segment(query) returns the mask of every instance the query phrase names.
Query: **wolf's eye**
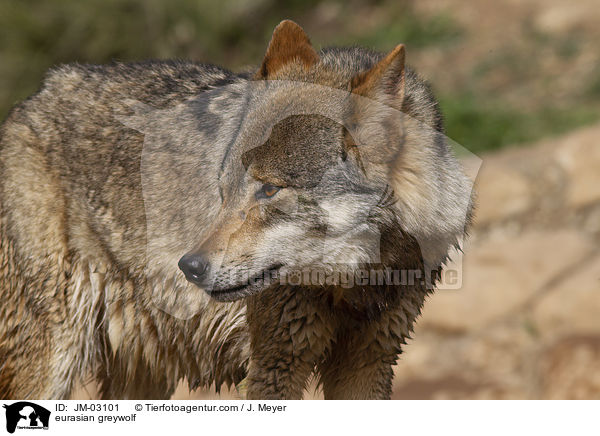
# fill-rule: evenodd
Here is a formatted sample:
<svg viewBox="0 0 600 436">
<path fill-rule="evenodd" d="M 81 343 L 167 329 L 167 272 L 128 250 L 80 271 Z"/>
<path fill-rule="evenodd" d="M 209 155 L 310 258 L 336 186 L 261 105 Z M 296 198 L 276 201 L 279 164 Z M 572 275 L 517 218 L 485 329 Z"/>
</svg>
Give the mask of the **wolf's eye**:
<svg viewBox="0 0 600 436">
<path fill-rule="evenodd" d="M 259 191 L 257 191 L 256 196 L 257 199 L 271 198 L 272 197 L 281 189 L 280 187 L 269 184 L 263 184 Z"/>
</svg>

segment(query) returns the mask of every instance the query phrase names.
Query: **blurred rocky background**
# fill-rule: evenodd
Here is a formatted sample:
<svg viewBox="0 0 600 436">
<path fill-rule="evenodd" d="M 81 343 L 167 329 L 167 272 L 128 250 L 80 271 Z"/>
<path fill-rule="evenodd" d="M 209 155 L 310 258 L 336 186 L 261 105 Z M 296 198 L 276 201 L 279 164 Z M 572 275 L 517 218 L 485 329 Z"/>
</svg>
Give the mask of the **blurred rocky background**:
<svg viewBox="0 0 600 436">
<path fill-rule="evenodd" d="M 396 369 L 394 398 L 600 398 L 600 49 L 600 11 L 597 0 L 479 0 L 359 0 L 255 1 L 233 0 L 64 0 L 57 2 L 34 0 L 0 0 L 0 117 L 4 117 L 11 106 L 36 90 L 46 69 L 61 62 L 107 62 L 179 57 L 220 64 L 235 70 L 260 62 L 274 25 L 288 17 L 305 27 L 315 46 L 358 44 L 386 51 L 405 42 L 408 62 L 430 81 L 445 113 L 448 136 L 483 160 L 477 180 L 479 200 L 476 222 L 462 264 L 462 289 L 438 291 L 426 305 L 413 337 Z M 174 398 L 236 398 L 236 393 L 188 392 L 182 384 Z M 75 393 L 78 399 L 95 396 L 92 385 Z M 322 393 L 311 391 L 308 397 L 320 398 Z"/>
</svg>

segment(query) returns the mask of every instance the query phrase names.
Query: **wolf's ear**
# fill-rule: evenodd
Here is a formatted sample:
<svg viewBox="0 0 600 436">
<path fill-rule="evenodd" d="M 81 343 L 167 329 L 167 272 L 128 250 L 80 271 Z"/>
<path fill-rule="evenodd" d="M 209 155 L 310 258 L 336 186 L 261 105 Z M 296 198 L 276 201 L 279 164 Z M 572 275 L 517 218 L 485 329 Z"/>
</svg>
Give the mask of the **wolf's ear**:
<svg viewBox="0 0 600 436">
<path fill-rule="evenodd" d="M 291 62 L 296 61 L 302 62 L 306 67 L 310 67 L 319 61 L 319 56 L 311 44 L 307 35 L 299 25 L 290 20 L 284 20 L 275 28 L 264 58 L 261 66 L 255 77 L 258 79 L 265 79 L 273 74 L 283 66 Z"/>
<path fill-rule="evenodd" d="M 370 162 L 376 164 L 391 164 L 399 151 L 404 140 L 403 117 L 402 107 L 405 89 L 405 52 L 404 45 L 399 45 L 368 70 L 360 73 L 353 77 L 349 84 L 349 90 L 356 98 L 352 99 L 352 109 L 348 113 L 348 125 L 350 129 L 345 139 L 347 146 L 351 148 L 357 146 L 356 150 L 360 155 L 363 163 Z"/>
<path fill-rule="evenodd" d="M 351 91 L 356 94 L 366 97 L 375 98 L 379 96 L 387 96 L 392 97 L 391 101 L 401 103 L 404 97 L 405 77 L 405 48 L 403 44 L 399 44 L 387 55 L 370 69 L 355 76 L 350 83 Z"/>
</svg>

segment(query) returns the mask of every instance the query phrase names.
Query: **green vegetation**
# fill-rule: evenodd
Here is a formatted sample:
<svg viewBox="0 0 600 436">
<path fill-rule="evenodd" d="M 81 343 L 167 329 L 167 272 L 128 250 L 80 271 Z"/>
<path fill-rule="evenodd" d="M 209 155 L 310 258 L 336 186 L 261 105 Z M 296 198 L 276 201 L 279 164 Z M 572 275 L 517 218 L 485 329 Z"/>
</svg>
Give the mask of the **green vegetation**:
<svg viewBox="0 0 600 436">
<path fill-rule="evenodd" d="M 600 119 L 600 115 L 597 108 L 591 105 L 576 107 L 547 107 L 532 111 L 527 111 L 507 104 L 502 106 L 500 101 L 481 101 L 471 94 L 466 93 L 457 95 L 445 95 L 440 98 L 440 104 L 445 117 L 447 135 L 455 141 L 472 152 L 476 153 L 488 150 L 498 149 L 508 145 L 513 145 L 528 142 L 566 132 L 570 130 L 593 122 Z"/>
<path fill-rule="evenodd" d="M 349 26 L 346 32 L 337 38 L 334 42 L 341 45 L 352 45 L 356 44 L 369 47 L 374 47 L 385 50 L 398 43 L 402 42 L 415 49 L 433 45 L 444 45 L 454 43 L 459 40 L 462 34 L 461 28 L 455 23 L 449 15 L 442 13 L 429 17 L 422 17 L 417 15 L 414 10 L 405 3 L 394 3 L 386 10 L 386 14 L 379 25 L 365 32 L 363 28 L 359 26 L 353 28 Z"/>
</svg>

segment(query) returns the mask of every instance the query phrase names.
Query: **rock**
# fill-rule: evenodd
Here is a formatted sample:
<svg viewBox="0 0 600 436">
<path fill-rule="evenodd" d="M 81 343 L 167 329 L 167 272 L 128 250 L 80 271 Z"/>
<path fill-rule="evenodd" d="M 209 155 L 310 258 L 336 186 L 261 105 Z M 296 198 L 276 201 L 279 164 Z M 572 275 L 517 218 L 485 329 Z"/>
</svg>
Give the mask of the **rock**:
<svg viewBox="0 0 600 436">
<path fill-rule="evenodd" d="M 575 230 L 561 230 L 554 232 L 532 232 L 516 237 L 489 239 L 479 245 L 467 249 L 462 269 L 463 287 L 458 291 L 442 290 L 435 293 L 425 305 L 420 324 L 424 327 L 447 331 L 463 331 L 480 328 L 501 317 L 510 317 L 549 282 L 553 276 L 570 265 L 576 265 L 587 258 L 595 246 Z M 590 281 L 592 277 L 584 277 L 582 281 Z"/>
<path fill-rule="evenodd" d="M 491 329 L 475 330 L 460 334 L 449 334 L 437 333 L 418 328 L 415 334 L 415 340 L 409 343 L 395 372 L 395 398 L 448 399 L 479 398 L 529 398 L 531 389 L 527 379 L 527 364 L 523 361 L 536 341 L 519 322 L 510 322 L 499 325 Z"/>
<path fill-rule="evenodd" d="M 555 155 L 556 160 L 564 169 L 568 175 L 567 198 L 567 206 L 573 208 L 580 208 L 600 201 L 600 125 L 577 132 L 568 136 L 560 143 Z"/>
<path fill-rule="evenodd" d="M 564 4 L 559 4 L 548 7 L 540 8 L 540 13 L 535 19 L 534 23 L 538 27 L 540 31 L 550 33 L 565 33 L 573 29 L 582 23 L 586 21 L 587 15 L 587 9 L 584 7 L 577 7 L 577 3 Z"/>
<path fill-rule="evenodd" d="M 568 276 L 559 282 L 555 287 L 548 290 L 546 295 L 534 306 L 532 313 L 532 319 L 538 331 L 543 335 L 547 335 L 583 333 L 594 333 L 600 335 L 600 254 L 592 259 L 582 258 L 580 265 L 576 264 L 568 271 L 564 273 Z"/>
<path fill-rule="evenodd" d="M 484 225 L 495 221 L 499 221 L 516 214 L 525 212 L 529 207 L 531 194 L 527 180 L 516 171 L 508 167 L 484 160 L 478 176 L 475 188 L 476 189 L 478 201 L 476 211 L 476 223 L 479 225 Z"/>
</svg>

